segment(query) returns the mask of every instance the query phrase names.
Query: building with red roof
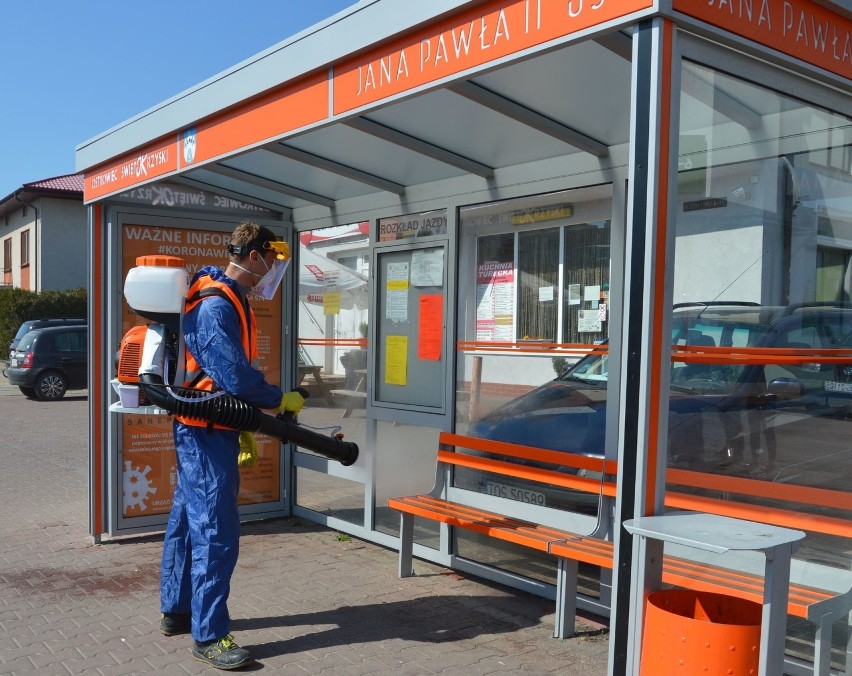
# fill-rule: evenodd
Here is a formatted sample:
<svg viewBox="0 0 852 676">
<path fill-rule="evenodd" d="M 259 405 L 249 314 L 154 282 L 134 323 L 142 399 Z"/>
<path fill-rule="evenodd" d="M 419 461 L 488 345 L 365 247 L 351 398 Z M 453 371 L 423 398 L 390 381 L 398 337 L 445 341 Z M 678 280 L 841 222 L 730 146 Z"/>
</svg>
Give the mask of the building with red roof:
<svg viewBox="0 0 852 676">
<path fill-rule="evenodd" d="M 0 200 L 0 240 L 2 244 L 2 275 L 0 286 L 10 286 L 34 291 L 71 289 L 87 286 L 87 247 L 86 210 L 83 203 L 84 174 L 71 174 L 25 183 L 8 195 Z"/>
</svg>

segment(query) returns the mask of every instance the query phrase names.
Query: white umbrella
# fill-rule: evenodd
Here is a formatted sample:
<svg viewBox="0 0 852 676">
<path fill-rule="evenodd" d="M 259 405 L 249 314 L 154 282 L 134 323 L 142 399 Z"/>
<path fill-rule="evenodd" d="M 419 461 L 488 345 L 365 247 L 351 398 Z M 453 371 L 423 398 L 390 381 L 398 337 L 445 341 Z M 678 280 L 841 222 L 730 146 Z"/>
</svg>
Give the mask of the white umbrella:
<svg viewBox="0 0 852 676">
<path fill-rule="evenodd" d="M 362 308 L 367 306 L 367 277 L 357 271 L 302 246 L 299 250 L 299 294 L 302 301 L 312 304 L 323 305 L 324 294 L 328 291 L 340 291 L 340 307 L 349 309 L 354 305 Z"/>
</svg>

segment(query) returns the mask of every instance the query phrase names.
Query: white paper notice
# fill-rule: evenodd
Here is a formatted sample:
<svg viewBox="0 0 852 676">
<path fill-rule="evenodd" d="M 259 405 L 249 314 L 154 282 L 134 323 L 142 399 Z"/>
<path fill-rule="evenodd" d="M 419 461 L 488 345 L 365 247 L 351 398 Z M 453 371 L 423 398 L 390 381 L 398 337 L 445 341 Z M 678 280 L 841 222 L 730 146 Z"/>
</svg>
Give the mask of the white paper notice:
<svg viewBox="0 0 852 676">
<path fill-rule="evenodd" d="M 442 286 L 443 282 L 444 260 L 444 249 L 440 247 L 427 250 L 415 250 L 412 254 L 410 283 L 415 287 Z"/>
<path fill-rule="evenodd" d="M 539 301 L 541 302 L 554 301 L 554 289 L 553 285 L 548 287 L 539 287 Z"/>
<path fill-rule="evenodd" d="M 408 316 L 409 262 L 388 263 L 388 277 L 386 287 L 385 317 L 394 322 L 408 322 Z"/>
<path fill-rule="evenodd" d="M 584 289 L 584 301 L 600 301 L 600 285 L 587 285 Z"/>
<path fill-rule="evenodd" d="M 579 305 L 581 302 L 581 284 L 570 284 L 568 287 L 568 301 L 569 305 Z"/>
</svg>

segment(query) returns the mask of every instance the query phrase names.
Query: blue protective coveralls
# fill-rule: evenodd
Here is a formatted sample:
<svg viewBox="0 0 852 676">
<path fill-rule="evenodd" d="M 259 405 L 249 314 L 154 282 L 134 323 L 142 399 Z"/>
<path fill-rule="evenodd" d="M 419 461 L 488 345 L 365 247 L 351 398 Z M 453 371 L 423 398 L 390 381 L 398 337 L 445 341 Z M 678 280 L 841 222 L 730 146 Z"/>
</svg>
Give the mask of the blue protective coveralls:
<svg viewBox="0 0 852 676">
<path fill-rule="evenodd" d="M 176 421 L 174 425 L 178 478 L 165 537 L 161 568 L 161 612 L 191 614 L 192 636 L 196 641 L 205 642 L 221 638 L 229 633 L 229 615 L 227 607 L 231 577 L 238 557 L 240 525 L 238 511 L 239 471 L 237 459 L 239 450 L 238 431 Z M 211 296 L 196 304 L 184 317 L 184 334 L 187 350 L 219 389 L 259 408 L 278 409 L 283 395 L 281 389 L 266 382 L 261 372 L 252 366 L 241 336 L 241 316 L 247 318 L 250 332 L 255 332 L 254 320 L 245 298 L 245 292 L 219 268 L 203 267 L 193 278 L 193 285 L 201 276 L 208 275 L 211 281 L 229 286 L 245 304 L 245 310 L 239 311 L 229 299 Z"/>
</svg>

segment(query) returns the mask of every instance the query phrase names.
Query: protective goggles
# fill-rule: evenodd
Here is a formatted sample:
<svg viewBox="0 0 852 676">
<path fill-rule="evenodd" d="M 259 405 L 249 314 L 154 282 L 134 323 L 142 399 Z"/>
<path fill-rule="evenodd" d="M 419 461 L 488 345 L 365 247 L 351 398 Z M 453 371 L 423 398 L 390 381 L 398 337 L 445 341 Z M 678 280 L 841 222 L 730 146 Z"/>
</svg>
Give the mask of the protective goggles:
<svg viewBox="0 0 852 676">
<path fill-rule="evenodd" d="M 270 250 L 275 252 L 277 256 L 277 259 L 289 262 L 291 256 L 288 243 L 283 241 L 267 241 L 262 247 L 263 250 L 268 251 Z"/>
<path fill-rule="evenodd" d="M 260 252 L 271 251 L 275 251 L 278 260 L 290 261 L 291 257 L 289 246 L 287 242 L 277 240 L 273 241 L 267 241 L 260 243 L 255 241 L 245 245 L 238 245 L 228 244 L 227 249 L 228 253 L 232 255 L 244 256 L 249 254 L 252 250 L 256 250 Z"/>
</svg>

